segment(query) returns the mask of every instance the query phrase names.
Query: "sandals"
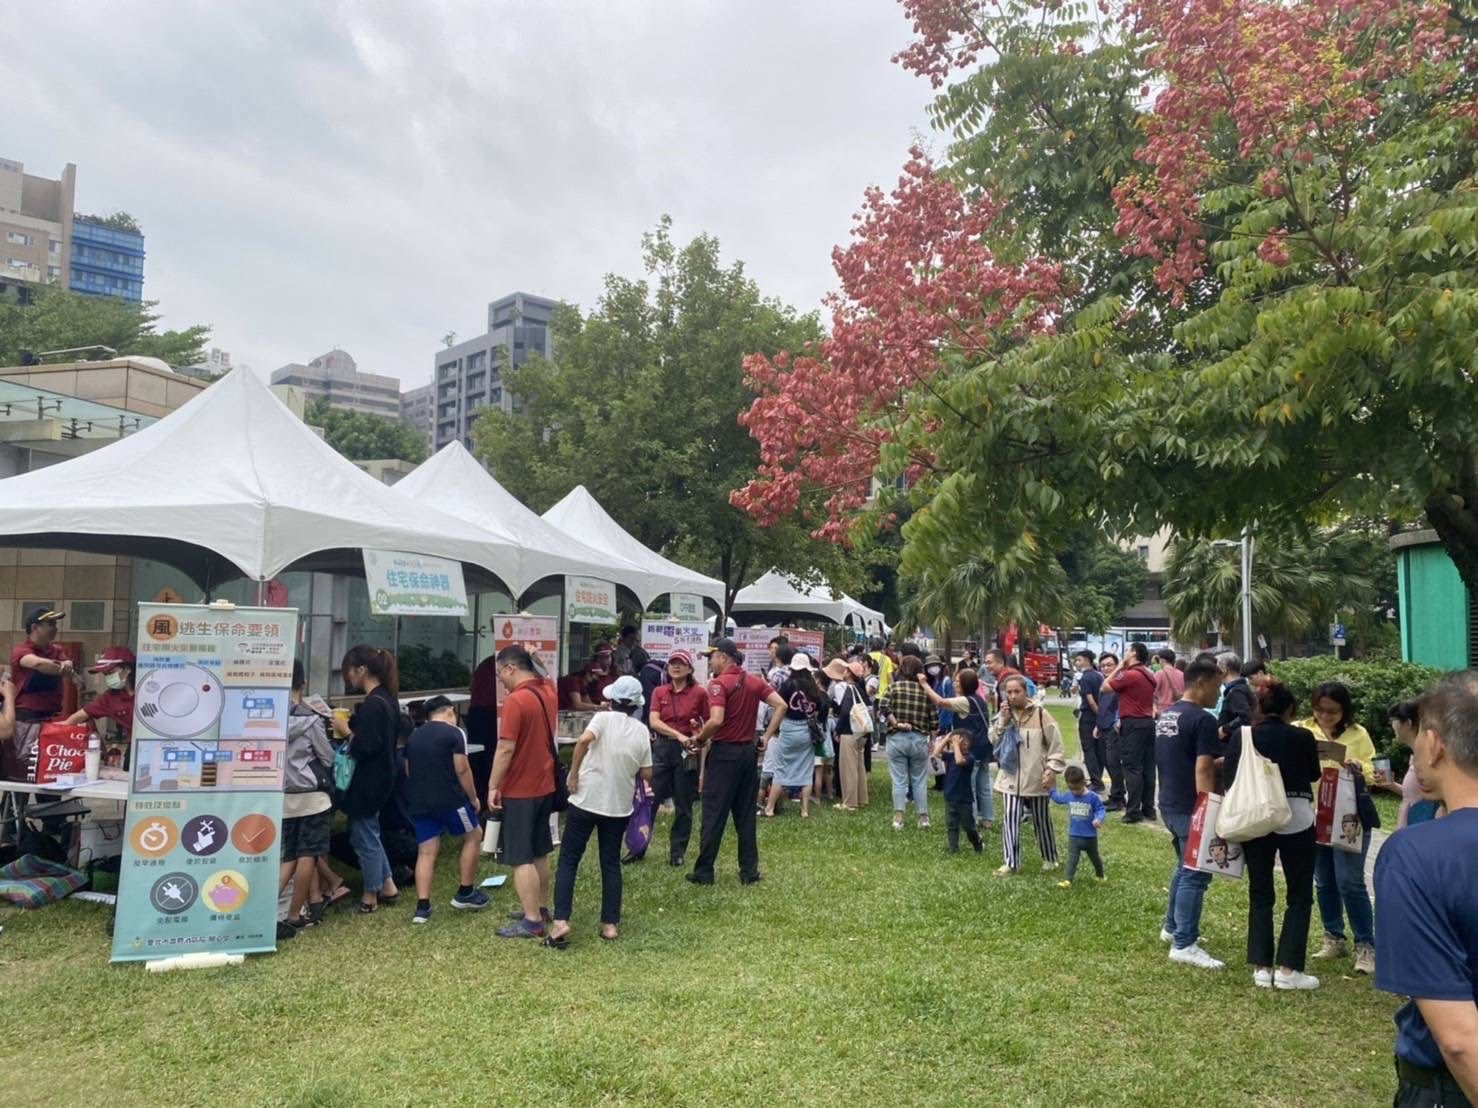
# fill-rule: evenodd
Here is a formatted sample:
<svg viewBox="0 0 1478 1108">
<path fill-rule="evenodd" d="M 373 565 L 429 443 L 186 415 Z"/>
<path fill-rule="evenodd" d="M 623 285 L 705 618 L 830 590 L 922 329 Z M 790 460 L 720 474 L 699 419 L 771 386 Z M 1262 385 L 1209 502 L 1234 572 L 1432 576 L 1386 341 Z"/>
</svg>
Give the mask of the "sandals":
<svg viewBox="0 0 1478 1108">
<path fill-rule="evenodd" d="M 566 950 L 569 946 L 569 931 L 557 937 L 552 935 L 548 935 L 541 940 L 541 945 L 552 949 L 561 950 Z"/>
<path fill-rule="evenodd" d="M 358 907 L 358 914 L 374 914 L 378 909 L 380 904 L 367 902 L 360 900 Z"/>
<path fill-rule="evenodd" d="M 615 942 L 619 937 L 619 930 L 612 934 L 607 934 L 603 926 L 599 934 L 600 940 L 608 942 Z"/>
</svg>

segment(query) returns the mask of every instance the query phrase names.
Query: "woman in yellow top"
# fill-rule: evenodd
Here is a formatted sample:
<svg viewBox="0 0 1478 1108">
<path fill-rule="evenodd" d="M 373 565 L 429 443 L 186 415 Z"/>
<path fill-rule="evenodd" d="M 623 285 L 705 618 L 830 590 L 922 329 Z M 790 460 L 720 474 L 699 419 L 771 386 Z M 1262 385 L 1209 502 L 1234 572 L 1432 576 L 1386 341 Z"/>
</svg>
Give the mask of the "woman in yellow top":
<svg viewBox="0 0 1478 1108">
<path fill-rule="evenodd" d="M 1315 877 L 1318 904 L 1324 932 L 1322 947 L 1313 957 L 1324 959 L 1342 957 L 1346 953 L 1345 920 L 1347 914 L 1355 946 L 1355 972 L 1373 975 L 1375 958 L 1373 910 L 1365 880 L 1365 865 L 1371 839 L 1371 828 L 1365 827 L 1359 854 L 1321 845 L 1316 848 Z M 1362 777 L 1368 785 L 1373 779 L 1374 744 L 1368 732 L 1354 720 L 1351 695 L 1346 687 L 1338 682 L 1326 682 L 1316 687 L 1311 696 L 1312 718 L 1297 724 L 1312 731 L 1318 740 L 1340 743 L 1345 747 L 1343 765 Z M 1340 768 L 1338 759 L 1321 757 L 1321 768 Z"/>
</svg>

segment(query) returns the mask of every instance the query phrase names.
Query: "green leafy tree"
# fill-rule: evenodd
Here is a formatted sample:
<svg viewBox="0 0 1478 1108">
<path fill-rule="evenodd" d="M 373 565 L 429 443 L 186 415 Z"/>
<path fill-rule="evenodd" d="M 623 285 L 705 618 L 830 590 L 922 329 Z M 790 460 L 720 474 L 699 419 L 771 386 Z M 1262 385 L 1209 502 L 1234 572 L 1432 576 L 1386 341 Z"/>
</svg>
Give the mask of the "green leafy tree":
<svg viewBox="0 0 1478 1108">
<path fill-rule="evenodd" d="M 716 238 L 701 234 L 683 246 L 673 242 L 669 218 L 643 238 L 643 278 L 609 275 L 597 306 L 587 314 L 565 305 L 552 323 L 554 359 L 505 370 L 504 385 L 519 401 L 512 414 L 491 407 L 480 416 L 474 428 L 475 450 L 503 485 L 537 510 L 544 510 L 577 484 L 584 484 L 618 522 L 648 547 L 726 582 L 726 610 L 739 589 L 773 567 L 812 582 L 825 578 L 839 590 L 856 593 L 864 582 L 864 557 L 812 538 L 796 517 L 763 528 L 729 502 L 730 493 L 754 475 L 758 449 L 736 418 L 753 400 L 742 379 L 741 360 L 747 352 L 799 347 L 819 336 L 817 320 L 764 296 L 739 262 L 723 263 Z"/>
<path fill-rule="evenodd" d="M 93 215 L 80 215 L 79 218 L 92 221 L 109 228 L 120 231 L 142 234 L 142 229 L 135 217 L 125 211 L 115 211 L 103 216 Z"/>
<path fill-rule="evenodd" d="M 55 287 L 37 286 L 28 305 L 0 301 L 0 364 L 13 365 L 19 363 L 22 351 L 37 352 L 95 346 L 110 347 L 120 355 L 155 356 L 173 367 L 201 362 L 211 329 L 201 324 L 180 330 L 157 331 L 157 302 L 136 303 L 109 296 L 86 296 Z M 112 356 L 99 350 L 76 355 L 77 360 L 99 360 Z"/>
<path fill-rule="evenodd" d="M 1091 634 L 1101 634 L 1121 620 L 1128 609 L 1144 601 L 1148 579 L 1148 570 L 1137 554 L 1107 539 L 1100 533 L 1080 532 L 1067 549 L 1058 556 L 1070 585 L 1068 611 L 1060 626 L 1081 627 Z"/>
<path fill-rule="evenodd" d="M 347 411 L 330 407 L 324 400 L 314 400 L 305 408 L 305 422 L 323 429 L 325 440 L 347 459 L 354 461 L 386 459 L 399 459 L 418 464 L 426 459 L 425 436 L 398 421 L 368 413 Z"/>
</svg>

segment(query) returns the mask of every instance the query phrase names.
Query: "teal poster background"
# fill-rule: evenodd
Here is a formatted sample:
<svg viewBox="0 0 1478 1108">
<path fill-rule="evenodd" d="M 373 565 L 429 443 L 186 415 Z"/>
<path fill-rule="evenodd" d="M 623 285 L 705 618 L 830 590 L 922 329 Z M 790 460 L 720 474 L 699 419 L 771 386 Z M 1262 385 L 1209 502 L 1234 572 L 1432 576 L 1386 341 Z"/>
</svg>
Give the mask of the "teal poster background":
<svg viewBox="0 0 1478 1108">
<path fill-rule="evenodd" d="M 140 608 L 132 764 L 112 949 L 113 961 L 149 960 L 196 952 L 250 953 L 275 950 L 283 780 L 291 675 L 299 622 L 296 610 L 180 605 L 141 604 Z"/>
</svg>

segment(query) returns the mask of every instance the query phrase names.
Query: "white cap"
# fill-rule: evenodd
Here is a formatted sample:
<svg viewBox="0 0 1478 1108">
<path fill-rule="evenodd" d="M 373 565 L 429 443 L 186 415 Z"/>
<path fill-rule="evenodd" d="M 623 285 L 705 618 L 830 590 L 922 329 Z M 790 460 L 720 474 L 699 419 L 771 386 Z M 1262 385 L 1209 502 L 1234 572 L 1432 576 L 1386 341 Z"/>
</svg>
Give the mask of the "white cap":
<svg viewBox="0 0 1478 1108">
<path fill-rule="evenodd" d="M 640 706 L 644 705 L 645 701 L 642 684 L 635 676 L 624 675 L 602 689 L 602 697 L 609 702 L 625 702 Z"/>
</svg>

